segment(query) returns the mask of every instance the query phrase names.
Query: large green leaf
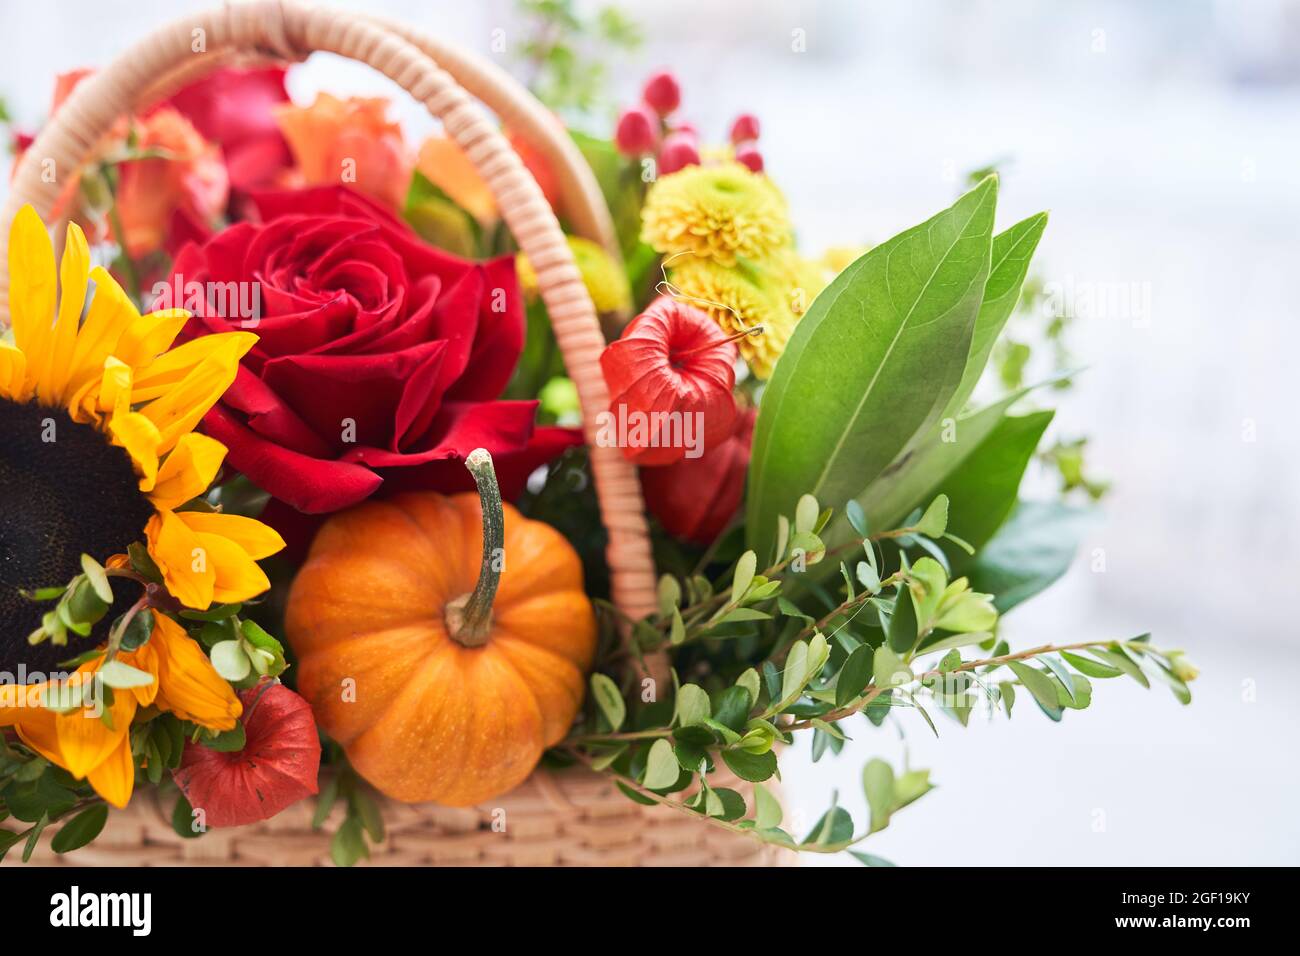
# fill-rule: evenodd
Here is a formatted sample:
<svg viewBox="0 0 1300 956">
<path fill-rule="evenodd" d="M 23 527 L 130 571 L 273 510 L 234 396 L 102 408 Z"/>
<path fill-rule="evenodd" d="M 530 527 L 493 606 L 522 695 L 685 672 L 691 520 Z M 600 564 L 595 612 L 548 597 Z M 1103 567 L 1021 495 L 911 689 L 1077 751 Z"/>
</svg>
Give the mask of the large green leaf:
<svg viewBox="0 0 1300 956">
<path fill-rule="evenodd" d="M 1091 515 L 1089 510 L 1065 505 L 1059 502 L 1039 502 L 1020 500 L 1006 522 L 986 545 L 966 571 L 973 590 L 995 595 L 994 605 L 1003 613 L 1049 586 L 1068 570 Z"/>
<path fill-rule="evenodd" d="M 1026 468 L 1054 412 L 1049 410 L 1018 417 L 1004 416 L 963 464 L 943 481 L 933 494 L 946 494 L 950 502 L 947 529 L 978 549 L 988 541 L 1007 518 L 1016 502 L 1018 490 Z M 964 551 L 949 548 L 954 572 L 969 561 Z"/>
<path fill-rule="evenodd" d="M 934 425 L 924 441 L 896 461 L 856 499 L 863 510 L 869 527 L 880 529 L 893 528 L 916 508 L 933 499 L 945 478 L 955 472 L 984 441 L 1004 417 L 1007 410 L 1029 392 L 1047 383 L 1020 388 L 996 402 L 959 418 L 946 429 L 941 421 Z M 842 516 L 821 536 L 829 548 L 848 540 L 853 530 Z"/>
<path fill-rule="evenodd" d="M 992 247 L 991 269 L 974 329 L 969 354 L 959 387 L 950 400 L 942 418 L 949 418 L 959 413 L 974 390 L 982 374 L 996 340 L 1016 306 L 1031 259 L 1046 226 L 1048 214 L 1043 212 L 1022 221 L 994 237 Z"/>
<path fill-rule="evenodd" d="M 863 490 L 906 446 L 938 419 L 961 382 L 990 264 L 997 181 L 991 176 L 958 200 L 951 208 L 869 251 L 836 278 L 801 319 L 766 388 L 756 426 L 749 478 L 746 521 L 749 546 L 765 557 L 771 554 L 779 514 L 791 514 L 800 494 L 812 493 L 822 505 L 838 509 Z"/>
</svg>

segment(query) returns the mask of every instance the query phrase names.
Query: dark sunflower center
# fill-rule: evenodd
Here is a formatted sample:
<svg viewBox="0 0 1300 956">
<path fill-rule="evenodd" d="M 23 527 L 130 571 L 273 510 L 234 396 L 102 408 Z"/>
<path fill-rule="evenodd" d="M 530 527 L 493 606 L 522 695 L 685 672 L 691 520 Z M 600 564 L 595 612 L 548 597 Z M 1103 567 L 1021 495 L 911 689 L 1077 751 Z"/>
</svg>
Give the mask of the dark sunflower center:
<svg viewBox="0 0 1300 956">
<path fill-rule="evenodd" d="M 140 538 L 153 509 L 140 490 L 129 455 L 92 426 L 76 423 L 64 411 L 31 403 L 22 405 L 0 399 L 0 669 L 13 681 L 35 679 L 19 675 L 20 663 L 29 672 L 47 673 L 105 637 L 109 621 L 136 597 L 128 587 L 115 587 L 121 598 L 88 639 L 69 633 L 67 645 L 59 647 L 47 641 L 33 647 L 26 640 L 54 602 L 34 603 L 21 595 L 18 590 L 64 585 L 80 571 L 80 555 L 86 552 L 102 562 Z"/>
</svg>

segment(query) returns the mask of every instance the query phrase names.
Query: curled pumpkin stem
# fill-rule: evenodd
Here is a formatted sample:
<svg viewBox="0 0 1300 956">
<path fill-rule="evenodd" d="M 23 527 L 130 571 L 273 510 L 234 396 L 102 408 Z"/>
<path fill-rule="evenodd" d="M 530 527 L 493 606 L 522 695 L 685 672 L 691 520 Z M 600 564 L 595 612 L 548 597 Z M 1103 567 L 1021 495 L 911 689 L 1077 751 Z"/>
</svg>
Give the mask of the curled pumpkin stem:
<svg viewBox="0 0 1300 956">
<path fill-rule="evenodd" d="M 449 602 L 445 611 L 449 636 L 464 646 L 477 647 L 486 643 L 490 635 L 493 605 L 503 568 L 504 542 L 504 515 L 501 495 L 490 454 L 484 448 L 477 448 L 467 456 L 465 463 L 475 481 L 480 500 L 483 523 L 483 550 L 479 578 L 473 591 Z"/>
</svg>

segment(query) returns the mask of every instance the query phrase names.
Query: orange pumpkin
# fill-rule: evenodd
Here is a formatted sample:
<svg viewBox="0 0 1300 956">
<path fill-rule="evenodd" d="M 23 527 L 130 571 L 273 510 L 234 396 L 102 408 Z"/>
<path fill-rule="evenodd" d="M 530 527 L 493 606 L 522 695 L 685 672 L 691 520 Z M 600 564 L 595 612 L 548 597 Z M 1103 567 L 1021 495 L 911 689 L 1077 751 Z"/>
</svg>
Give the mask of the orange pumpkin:
<svg viewBox="0 0 1300 956">
<path fill-rule="evenodd" d="M 353 767 L 382 792 L 398 800 L 462 806 L 481 802 L 513 789 L 531 773 L 544 749 L 559 742 L 568 732 L 584 696 L 586 671 L 591 665 L 597 637 L 593 609 L 583 590 L 581 563 L 573 548 L 556 530 L 502 505 L 488 454 L 479 449 L 466 460 L 479 486 L 479 495 L 404 494 L 387 501 L 367 503 L 332 517 L 320 530 L 289 594 L 285 633 L 298 657 L 298 690 L 310 703 L 321 728 L 342 745 Z"/>
</svg>

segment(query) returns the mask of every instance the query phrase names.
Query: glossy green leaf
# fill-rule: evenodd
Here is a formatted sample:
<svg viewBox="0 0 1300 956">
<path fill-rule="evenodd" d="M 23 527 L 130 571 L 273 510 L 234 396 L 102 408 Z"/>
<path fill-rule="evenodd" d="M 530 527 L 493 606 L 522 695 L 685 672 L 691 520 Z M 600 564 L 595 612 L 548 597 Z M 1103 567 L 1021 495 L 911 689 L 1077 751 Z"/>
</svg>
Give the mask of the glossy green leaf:
<svg viewBox="0 0 1300 956">
<path fill-rule="evenodd" d="M 973 590 L 993 594 L 995 607 L 1004 614 L 1016 605 L 1038 593 L 1060 578 L 1069 569 L 1090 516 L 1089 511 L 1055 502 L 1034 502 L 1021 500 L 1014 508 L 1006 522 L 981 550 L 965 572 Z"/>
<path fill-rule="evenodd" d="M 1054 720 L 1060 720 L 1060 708 L 1056 685 L 1048 675 L 1041 670 L 1019 661 L 1010 661 L 1007 665 L 1039 704 L 1047 715 Z"/>
<path fill-rule="evenodd" d="M 973 333 L 970 350 L 960 384 L 944 411 L 943 417 L 951 417 L 960 411 L 974 390 L 986 366 L 995 341 L 1016 307 L 1031 259 L 1047 224 L 1048 214 L 1044 211 L 1021 221 L 992 239 L 991 268 Z"/>
<path fill-rule="evenodd" d="M 811 493 L 832 509 L 857 496 L 918 435 L 929 429 L 956 390 L 963 374 L 989 270 L 997 181 L 990 176 L 939 215 L 877 246 L 846 269 L 820 294 L 797 326 L 768 383 L 756 425 L 748 486 L 746 531 L 749 546 L 769 554 L 776 535 L 778 514 L 789 514 L 801 493 Z"/>
<path fill-rule="evenodd" d="M 864 644 L 855 649 L 848 657 L 840 671 L 836 683 L 836 707 L 842 707 L 860 695 L 872 679 L 874 667 L 874 649 Z"/>
</svg>

